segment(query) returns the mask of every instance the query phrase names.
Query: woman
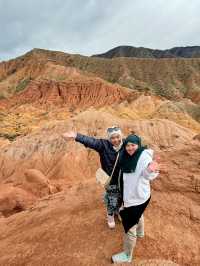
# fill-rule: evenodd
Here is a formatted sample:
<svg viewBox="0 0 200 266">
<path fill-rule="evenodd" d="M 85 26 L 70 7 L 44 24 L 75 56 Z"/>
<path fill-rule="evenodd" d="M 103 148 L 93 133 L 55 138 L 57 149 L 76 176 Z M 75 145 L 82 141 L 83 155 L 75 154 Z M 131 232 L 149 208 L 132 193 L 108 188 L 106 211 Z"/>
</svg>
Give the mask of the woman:
<svg viewBox="0 0 200 266">
<path fill-rule="evenodd" d="M 137 237 L 141 237 L 144 235 L 143 228 L 143 213 L 150 201 L 151 196 L 150 191 L 150 181 L 158 176 L 158 163 L 155 161 L 153 161 L 153 150 L 145 148 L 141 144 L 141 139 L 136 135 L 129 135 L 126 139 L 124 143 L 125 149 L 121 152 L 120 159 L 120 165 L 121 169 L 120 182 L 121 186 L 120 186 L 123 196 L 123 207 L 120 212 L 125 233 L 124 240 L 124 248 L 123 252 L 116 254 L 112 256 L 112 262 L 117 263 L 132 262 L 132 256 L 136 243 Z"/>
<path fill-rule="evenodd" d="M 103 169 L 110 177 L 112 172 L 113 172 L 112 179 L 111 180 L 105 194 L 104 199 L 107 209 L 107 222 L 110 229 L 113 229 L 115 226 L 115 220 L 113 215 L 118 214 L 121 203 L 121 194 L 119 190 L 118 183 L 119 169 L 119 165 L 117 162 L 115 169 L 113 170 L 117 157 L 118 152 L 119 152 L 123 145 L 121 128 L 114 126 L 107 129 L 107 133 L 108 139 L 100 139 L 92 137 L 87 136 L 79 133 L 73 132 L 67 132 L 62 135 L 64 139 L 68 140 L 72 139 L 82 144 L 86 147 L 94 150 L 99 153 L 102 170 Z"/>
</svg>

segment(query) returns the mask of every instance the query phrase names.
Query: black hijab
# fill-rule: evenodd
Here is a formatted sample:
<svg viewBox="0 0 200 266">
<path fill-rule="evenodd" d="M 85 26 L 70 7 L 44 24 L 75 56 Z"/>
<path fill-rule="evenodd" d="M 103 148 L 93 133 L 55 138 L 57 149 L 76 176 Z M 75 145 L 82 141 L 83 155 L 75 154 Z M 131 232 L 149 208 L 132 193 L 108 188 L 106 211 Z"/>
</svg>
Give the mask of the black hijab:
<svg viewBox="0 0 200 266">
<path fill-rule="evenodd" d="M 141 138 L 139 136 L 135 135 L 130 135 L 125 139 L 124 144 L 124 149 L 122 153 L 120 161 L 120 165 L 122 170 L 122 172 L 127 173 L 135 172 L 136 166 L 141 154 L 147 147 L 142 146 L 141 142 Z M 126 150 L 125 148 L 128 143 L 138 144 L 138 148 L 133 155 L 129 155 Z"/>
</svg>

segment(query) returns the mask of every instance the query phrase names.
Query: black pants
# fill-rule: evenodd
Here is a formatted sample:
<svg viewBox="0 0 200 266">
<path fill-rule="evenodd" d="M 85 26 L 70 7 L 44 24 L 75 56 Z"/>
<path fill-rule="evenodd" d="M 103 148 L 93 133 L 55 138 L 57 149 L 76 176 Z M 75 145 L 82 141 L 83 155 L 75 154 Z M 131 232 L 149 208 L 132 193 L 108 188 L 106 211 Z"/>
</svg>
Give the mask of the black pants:
<svg viewBox="0 0 200 266">
<path fill-rule="evenodd" d="M 133 206 L 125 208 L 121 211 L 120 210 L 120 215 L 122 219 L 122 223 L 126 234 L 129 230 L 129 229 L 139 222 L 139 220 L 149 203 L 151 198 L 151 196 L 147 201 L 140 205 Z"/>
</svg>

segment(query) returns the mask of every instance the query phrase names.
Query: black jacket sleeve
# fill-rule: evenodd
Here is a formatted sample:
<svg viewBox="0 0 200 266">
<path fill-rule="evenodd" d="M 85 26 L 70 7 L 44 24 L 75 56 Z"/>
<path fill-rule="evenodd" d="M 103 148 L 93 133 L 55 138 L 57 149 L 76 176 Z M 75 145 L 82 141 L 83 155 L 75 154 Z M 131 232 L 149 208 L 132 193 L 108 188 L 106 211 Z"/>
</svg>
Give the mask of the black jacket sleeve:
<svg viewBox="0 0 200 266">
<path fill-rule="evenodd" d="M 97 139 L 93 137 L 91 137 L 77 133 L 77 135 L 75 139 L 75 141 L 80 143 L 84 145 L 86 147 L 96 150 L 98 152 L 100 152 L 102 150 L 103 146 L 103 140 L 101 139 Z"/>
</svg>

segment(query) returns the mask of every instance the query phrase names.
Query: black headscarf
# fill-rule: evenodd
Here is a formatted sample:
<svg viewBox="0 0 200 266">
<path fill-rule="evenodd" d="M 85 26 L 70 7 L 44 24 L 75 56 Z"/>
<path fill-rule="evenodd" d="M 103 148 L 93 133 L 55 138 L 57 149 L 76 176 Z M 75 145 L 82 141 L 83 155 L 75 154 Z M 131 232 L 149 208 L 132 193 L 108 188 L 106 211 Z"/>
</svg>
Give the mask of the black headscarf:
<svg viewBox="0 0 200 266">
<path fill-rule="evenodd" d="M 136 144 L 138 145 L 138 149 L 135 151 L 133 155 L 129 155 L 126 150 L 124 147 L 124 149 L 120 160 L 120 164 L 122 171 L 122 172 L 126 173 L 130 173 L 135 171 L 137 164 L 138 161 L 141 154 L 147 147 L 142 146 L 141 142 L 141 138 L 139 136 L 135 135 L 130 135 L 125 139 L 124 144 L 125 148 L 127 144 L 130 143 Z"/>
</svg>

